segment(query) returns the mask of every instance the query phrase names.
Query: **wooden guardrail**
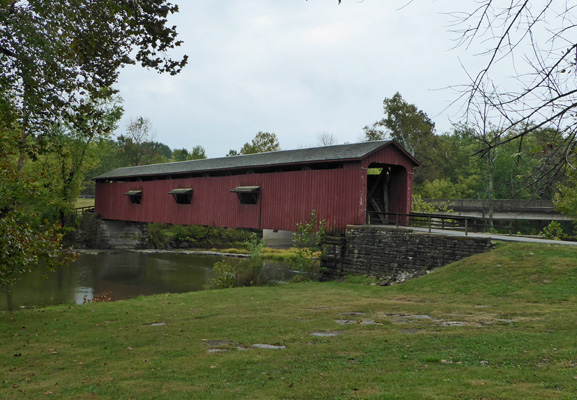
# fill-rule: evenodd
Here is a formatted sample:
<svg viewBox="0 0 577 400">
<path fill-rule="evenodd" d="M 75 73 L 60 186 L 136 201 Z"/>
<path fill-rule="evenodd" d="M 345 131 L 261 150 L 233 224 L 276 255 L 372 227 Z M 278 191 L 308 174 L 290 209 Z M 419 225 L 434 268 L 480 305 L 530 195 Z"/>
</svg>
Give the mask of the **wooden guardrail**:
<svg viewBox="0 0 577 400">
<path fill-rule="evenodd" d="M 373 211 L 368 211 L 369 217 L 367 220 L 368 225 L 375 223 L 370 216 L 378 217 L 378 221 L 376 224 L 381 225 L 386 224 L 390 225 L 428 228 L 430 233 L 433 229 L 464 231 L 466 236 L 470 232 L 485 232 L 490 231 L 491 226 L 485 218 L 457 216 L 452 216 L 445 214 L 415 213 L 388 213 Z M 505 227 L 511 235 L 513 226 L 512 221 L 509 221 L 509 224 Z M 499 228 L 504 228 L 500 223 Z M 379 221 L 385 221 L 384 223 Z"/>
<path fill-rule="evenodd" d="M 77 214 L 90 213 L 94 213 L 95 209 L 95 207 L 93 206 L 84 206 L 86 207 L 81 207 L 75 208 Z"/>
</svg>

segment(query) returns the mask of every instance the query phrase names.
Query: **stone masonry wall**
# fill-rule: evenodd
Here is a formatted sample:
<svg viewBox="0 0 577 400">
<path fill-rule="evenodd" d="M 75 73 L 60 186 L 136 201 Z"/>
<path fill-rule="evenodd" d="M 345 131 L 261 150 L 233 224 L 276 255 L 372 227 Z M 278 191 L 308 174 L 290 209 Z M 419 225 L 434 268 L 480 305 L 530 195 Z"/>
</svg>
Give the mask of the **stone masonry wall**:
<svg viewBox="0 0 577 400">
<path fill-rule="evenodd" d="M 425 273 L 429 270 L 454 262 L 466 257 L 491 250 L 492 244 L 490 239 L 466 237 L 448 236 L 417 232 L 410 229 L 384 226 L 348 226 L 344 237 L 332 237 L 326 238 L 322 263 L 328 277 L 333 278 L 346 275 L 367 275 L 376 276 L 390 282 L 402 280 Z"/>
<path fill-rule="evenodd" d="M 77 233 L 75 241 L 75 247 L 79 248 L 102 249 L 138 249 L 147 248 L 148 241 L 147 228 L 147 223 L 124 221 L 102 220 L 94 214 L 87 213 L 83 215 L 81 225 Z"/>
</svg>

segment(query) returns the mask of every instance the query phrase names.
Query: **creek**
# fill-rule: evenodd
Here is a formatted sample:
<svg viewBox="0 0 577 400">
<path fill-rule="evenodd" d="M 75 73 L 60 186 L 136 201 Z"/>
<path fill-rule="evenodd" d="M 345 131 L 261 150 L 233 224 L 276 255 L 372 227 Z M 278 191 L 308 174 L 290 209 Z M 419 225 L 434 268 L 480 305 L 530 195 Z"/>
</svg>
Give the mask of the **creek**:
<svg viewBox="0 0 577 400">
<path fill-rule="evenodd" d="M 10 295 L 0 292 L 0 310 L 36 307 L 63 304 L 81 304 L 99 297 L 115 300 L 134 298 L 139 296 L 166 293 L 179 293 L 203 290 L 213 277 L 213 266 L 216 262 L 227 259 L 231 262 L 240 262 L 235 258 L 219 256 L 168 252 L 158 253 L 125 251 L 107 252 L 80 252 L 78 259 L 69 266 L 51 272 L 41 267 L 31 273 L 22 276 L 21 280 L 14 286 Z M 289 269 L 281 265 L 272 265 L 278 271 L 280 280 Z"/>
</svg>

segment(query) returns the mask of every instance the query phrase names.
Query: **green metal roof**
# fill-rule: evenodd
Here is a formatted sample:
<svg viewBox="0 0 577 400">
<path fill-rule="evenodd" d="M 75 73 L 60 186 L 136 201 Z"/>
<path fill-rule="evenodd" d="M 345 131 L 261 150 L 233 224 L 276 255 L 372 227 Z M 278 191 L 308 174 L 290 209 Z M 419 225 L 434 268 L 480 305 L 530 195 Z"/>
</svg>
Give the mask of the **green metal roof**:
<svg viewBox="0 0 577 400">
<path fill-rule="evenodd" d="M 358 160 L 379 149 L 393 143 L 403 150 L 394 141 L 373 141 L 360 143 L 282 151 L 209 159 L 178 162 L 119 168 L 100 175 L 94 178 L 96 180 L 117 179 L 141 176 L 170 175 L 215 171 L 264 167 L 297 164 L 324 163 L 333 161 Z M 417 165 L 419 164 L 406 152 L 407 156 Z"/>
</svg>

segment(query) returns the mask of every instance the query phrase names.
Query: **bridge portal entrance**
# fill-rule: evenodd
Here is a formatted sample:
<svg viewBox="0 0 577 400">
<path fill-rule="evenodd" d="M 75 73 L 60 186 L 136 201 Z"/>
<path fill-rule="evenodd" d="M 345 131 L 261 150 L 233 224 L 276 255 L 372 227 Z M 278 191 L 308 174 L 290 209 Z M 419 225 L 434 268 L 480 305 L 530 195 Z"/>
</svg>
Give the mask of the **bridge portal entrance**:
<svg viewBox="0 0 577 400">
<path fill-rule="evenodd" d="M 397 217 L 388 214 L 392 213 L 406 212 L 404 206 L 407 200 L 407 192 L 403 189 L 407 182 L 407 173 L 406 169 L 398 165 L 380 164 L 372 163 L 369 167 L 367 177 L 367 195 L 366 212 L 368 224 L 386 224 L 395 223 Z"/>
</svg>

